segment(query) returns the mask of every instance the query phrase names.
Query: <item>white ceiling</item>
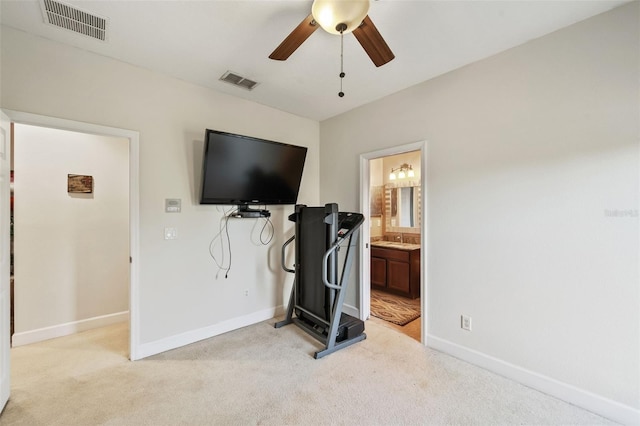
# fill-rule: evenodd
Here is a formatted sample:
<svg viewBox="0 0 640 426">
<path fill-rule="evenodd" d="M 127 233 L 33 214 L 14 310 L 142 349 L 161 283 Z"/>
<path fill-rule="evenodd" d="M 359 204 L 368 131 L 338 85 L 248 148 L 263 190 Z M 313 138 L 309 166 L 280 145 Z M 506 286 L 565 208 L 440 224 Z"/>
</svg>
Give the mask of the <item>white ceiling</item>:
<svg viewBox="0 0 640 426">
<path fill-rule="evenodd" d="M 397 58 L 377 69 L 351 34 L 344 37 L 344 98 L 337 97 L 340 87 L 340 37 L 318 30 L 285 62 L 273 61 L 267 57 L 291 31 L 310 13 L 311 1 L 227 0 L 139 1 L 94 0 L 90 1 L 60 0 L 108 19 L 107 40 L 103 42 L 71 31 L 45 24 L 38 0 L 0 0 L 0 22 L 4 25 L 64 43 L 301 116 L 321 121 L 465 65 L 505 50 L 626 3 L 627 0 L 550 1 L 540 0 L 467 1 L 391 0 L 371 1 L 369 15 Z M 228 69 L 260 83 L 252 92 L 218 80 Z"/>
</svg>

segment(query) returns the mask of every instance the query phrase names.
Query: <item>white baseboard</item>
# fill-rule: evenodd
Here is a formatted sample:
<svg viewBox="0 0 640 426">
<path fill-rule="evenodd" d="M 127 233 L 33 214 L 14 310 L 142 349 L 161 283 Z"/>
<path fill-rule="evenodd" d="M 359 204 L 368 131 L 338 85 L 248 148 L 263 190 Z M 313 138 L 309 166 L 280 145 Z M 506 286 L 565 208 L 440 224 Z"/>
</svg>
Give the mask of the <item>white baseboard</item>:
<svg viewBox="0 0 640 426">
<path fill-rule="evenodd" d="M 158 340 L 153 342 L 141 344 L 136 351 L 137 356 L 135 360 L 144 358 L 187 345 L 244 327 L 277 317 L 282 316 L 286 314 L 286 308 L 282 305 L 274 308 L 270 308 L 247 315 L 224 321 L 220 323 Z M 359 312 L 356 308 L 345 304 L 342 311 L 356 317 Z"/>
<path fill-rule="evenodd" d="M 136 351 L 137 359 L 141 359 L 203 340 L 231 331 L 273 318 L 281 315 L 285 312 L 282 306 L 278 306 L 260 311 L 247 315 L 220 322 L 220 323 L 161 339 L 153 342 L 141 344 Z"/>
<path fill-rule="evenodd" d="M 518 382 L 522 384 L 617 422 L 628 425 L 640 425 L 640 410 L 620 403 L 568 384 L 509 363 L 482 353 L 428 334 L 427 345 L 431 348 L 445 353 Z"/>
<path fill-rule="evenodd" d="M 342 312 L 352 316 L 356 318 L 360 318 L 360 310 L 355 307 L 350 305 L 344 304 L 343 303 L 343 307 Z"/>
<path fill-rule="evenodd" d="M 21 346 L 59 337 L 65 336 L 81 332 L 122 322 L 129 321 L 129 311 L 115 313 L 91 318 L 28 331 L 13 334 L 12 343 L 13 347 Z"/>
</svg>

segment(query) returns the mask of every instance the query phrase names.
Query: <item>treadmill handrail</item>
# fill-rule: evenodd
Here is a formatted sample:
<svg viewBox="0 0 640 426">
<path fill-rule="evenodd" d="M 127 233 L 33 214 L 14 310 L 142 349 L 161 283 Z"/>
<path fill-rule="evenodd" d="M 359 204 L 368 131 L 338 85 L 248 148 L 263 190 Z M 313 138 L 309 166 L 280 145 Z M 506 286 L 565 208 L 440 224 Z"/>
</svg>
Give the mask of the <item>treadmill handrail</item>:
<svg viewBox="0 0 640 426">
<path fill-rule="evenodd" d="M 285 252 L 286 246 L 290 244 L 295 239 L 295 235 L 290 238 L 283 244 L 281 254 L 282 254 L 281 263 L 282 268 L 287 272 L 294 273 L 295 273 L 295 269 L 290 269 L 286 266 L 285 261 Z"/>
<path fill-rule="evenodd" d="M 332 252 L 336 250 L 340 245 L 343 239 L 340 239 L 332 245 L 325 253 L 323 257 L 322 279 L 325 286 L 332 289 L 340 290 L 342 286 L 335 284 L 328 282 L 327 271 L 328 259 Z"/>
</svg>

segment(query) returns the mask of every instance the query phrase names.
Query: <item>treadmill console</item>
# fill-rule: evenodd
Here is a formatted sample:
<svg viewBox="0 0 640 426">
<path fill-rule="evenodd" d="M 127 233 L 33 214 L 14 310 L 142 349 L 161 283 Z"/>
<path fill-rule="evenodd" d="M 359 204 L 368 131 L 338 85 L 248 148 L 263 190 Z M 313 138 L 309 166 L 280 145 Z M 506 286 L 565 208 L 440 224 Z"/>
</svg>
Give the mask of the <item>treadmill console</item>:
<svg viewBox="0 0 640 426">
<path fill-rule="evenodd" d="M 358 228 L 360 224 L 364 223 L 364 217 L 361 213 L 345 212 L 338 212 L 338 231 L 337 235 L 339 238 L 343 238 L 349 233 Z"/>
</svg>

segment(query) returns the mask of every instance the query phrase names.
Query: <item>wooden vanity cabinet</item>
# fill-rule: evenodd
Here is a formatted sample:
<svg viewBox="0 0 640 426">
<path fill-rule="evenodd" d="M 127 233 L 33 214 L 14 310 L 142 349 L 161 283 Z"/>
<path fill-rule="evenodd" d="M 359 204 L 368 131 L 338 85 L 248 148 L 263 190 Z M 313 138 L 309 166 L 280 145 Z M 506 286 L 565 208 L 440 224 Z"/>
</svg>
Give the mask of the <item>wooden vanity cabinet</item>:
<svg viewBox="0 0 640 426">
<path fill-rule="evenodd" d="M 376 289 L 393 293 L 414 299 L 420 297 L 420 249 L 389 248 L 371 247 L 371 271 L 370 278 L 372 287 Z"/>
<path fill-rule="evenodd" d="M 384 258 L 376 257 L 375 258 L 372 253 L 370 264 L 371 264 L 371 271 L 370 278 L 372 286 L 379 288 L 386 288 L 387 276 L 386 272 L 387 268 L 386 261 Z"/>
</svg>

